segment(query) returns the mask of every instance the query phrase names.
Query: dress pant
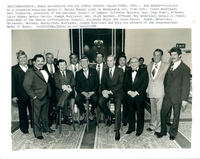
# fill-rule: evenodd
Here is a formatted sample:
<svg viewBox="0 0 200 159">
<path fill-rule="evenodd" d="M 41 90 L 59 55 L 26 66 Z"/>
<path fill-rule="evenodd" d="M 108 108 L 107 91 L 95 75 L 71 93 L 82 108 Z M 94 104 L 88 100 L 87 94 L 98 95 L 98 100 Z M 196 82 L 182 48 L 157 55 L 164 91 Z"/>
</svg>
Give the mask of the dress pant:
<svg viewBox="0 0 200 159">
<path fill-rule="evenodd" d="M 99 100 L 99 105 L 104 114 L 106 118 L 110 117 L 112 114 L 107 104 L 111 97 L 112 98 L 114 99 L 114 104 L 115 108 L 114 106 L 115 112 L 114 110 L 115 114 L 115 131 L 119 130 L 121 126 L 121 107 L 122 99 L 122 95 L 121 93 L 117 93 L 119 94 L 115 94 L 108 97 L 110 98 L 106 98 L 102 96 L 101 96 Z"/>
<path fill-rule="evenodd" d="M 74 98 L 75 95 L 74 94 L 76 93 L 72 92 L 68 93 L 67 91 L 63 91 L 61 94 L 57 95 L 57 102 L 58 100 L 57 106 L 64 108 L 63 109 L 63 116 L 66 117 L 70 115 L 68 114 L 70 114 L 68 110 L 69 110 L 68 107 L 69 104 L 68 99 L 70 100 L 70 99 Z"/>
<path fill-rule="evenodd" d="M 123 117 L 122 122 L 124 123 L 128 123 L 128 105 L 127 96 L 124 92 L 123 97 L 122 103 L 123 107 Z"/>
<path fill-rule="evenodd" d="M 48 123 L 48 117 L 49 101 L 49 97 L 46 96 L 41 99 L 36 98 L 34 101 L 32 98 L 31 102 L 32 106 L 33 120 L 33 130 L 35 137 L 41 136 L 42 135 L 42 131 L 49 131 L 50 129 Z"/>
<path fill-rule="evenodd" d="M 179 121 L 180 117 L 181 103 L 182 102 L 172 102 L 172 101 L 166 94 L 165 97 L 164 96 L 161 112 L 161 133 L 167 133 L 167 128 L 166 124 L 167 120 L 167 117 L 171 108 L 173 108 L 174 117 L 173 118 L 173 122 L 170 128 L 169 133 L 172 136 L 176 136 L 178 131 Z"/>
<path fill-rule="evenodd" d="M 151 116 L 150 123 L 149 127 L 153 130 L 157 131 L 155 132 L 160 132 L 160 127 L 161 123 L 160 116 L 161 109 L 162 107 L 163 97 L 159 98 L 150 98 L 151 110 Z"/>
<path fill-rule="evenodd" d="M 76 103 L 78 108 L 79 108 L 80 112 L 80 116 L 81 115 L 86 112 L 84 105 L 85 100 L 86 102 L 85 96 L 79 93 L 78 93 L 75 99 L 75 103 Z M 91 106 L 91 111 L 93 114 L 96 107 L 97 107 L 98 101 L 98 97 L 96 93 L 94 93 L 91 97 L 90 95 L 89 103 L 91 103 L 92 107 Z"/>
<path fill-rule="evenodd" d="M 137 114 L 137 127 L 136 131 L 137 133 L 141 133 L 143 132 L 144 124 L 144 102 L 143 98 L 142 98 L 138 96 L 137 96 L 133 98 L 130 96 L 128 96 L 128 108 L 129 112 L 128 119 L 129 126 L 129 130 L 135 130 L 135 114 Z"/>
<path fill-rule="evenodd" d="M 27 113 L 27 109 L 28 107 L 29 115 L 31 122 L 32 122 L 32 112 L 30 100 L 28 98 L 27 100 L 19 99 L 18 102 L 18 108 L 19 116 L 20 130 L 23 132 L 27 132 L 29 127 L 29 121 Z M 32 127 L 32 123 L 31 124 Z"/>
</svg>

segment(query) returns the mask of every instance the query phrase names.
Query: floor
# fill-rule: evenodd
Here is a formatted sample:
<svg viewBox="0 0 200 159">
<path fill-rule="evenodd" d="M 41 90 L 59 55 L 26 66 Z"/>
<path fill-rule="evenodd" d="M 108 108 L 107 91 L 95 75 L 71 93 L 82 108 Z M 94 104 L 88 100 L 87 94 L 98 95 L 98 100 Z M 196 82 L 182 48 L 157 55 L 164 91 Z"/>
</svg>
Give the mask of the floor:
<svg viewBox="0 0 200 159">
<path fill-rule="evenodd" d="M 179 127 L 179 133 L 174 141 L 169 140 L 169 135 L 166 136 L 160 139 L 158 139 L 155 137 L 153 132 L 146 131 L 149 122 L 150 116 L 150 108 L 148 103 L 145 110 L 145 121 L 144 130 L 142 136 L 136 137 L 134 133 L 128 135 L 125 133 L 129 127 L 123 125 L 120 131 L 121 136 L 120 141 L 114 141 L 114 124 L 110 127 L 106 127 L 104 123 L 100 123 L 97 127 L 95 121 L 89 123 L 89 130 L 87 133 L 86 124 L 80 125 L 77 123 L 75 124 L 76 130 L 73 130 L 72 126 L 63 124 L 62 126 L 63 128 L 62 132 L 60 135 L 58 129 L 55 128 L 55 123 L 51 128 L 56 130 L 55 132 L 50 134 L 48 133 L 43 134 L 44 136 L 44 140 L 38 140 L 34 138 L 33 132 L 31 128 L 29 130 L 29 134 L 24 135 L 19 129 L 18 114 L 18 110 L 16 105 L 12 105 L 12 150 L 15 151 L 30 149 L 114 149 L 118 148 L 123 149 L 163 149 L 167 148 L 172 149 L 177 148 L 175 149 L 186 148 L 191 148 L 191 142 L 192 120 L 192 104 L 189 104 L 185 112 L 181 112 L 180 122 Z"/>
</svg>

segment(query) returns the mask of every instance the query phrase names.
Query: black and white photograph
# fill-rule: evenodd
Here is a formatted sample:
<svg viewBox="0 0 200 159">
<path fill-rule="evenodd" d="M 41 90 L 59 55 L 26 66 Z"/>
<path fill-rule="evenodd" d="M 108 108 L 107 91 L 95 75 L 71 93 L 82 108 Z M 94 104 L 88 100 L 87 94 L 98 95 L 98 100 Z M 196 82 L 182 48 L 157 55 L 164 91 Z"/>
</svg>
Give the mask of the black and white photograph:
<svg viewBox="0 0 200 159">
<path fill-rule="evenodd" d="M 40 150 L 75 149 L 127 149 L 131 150 L 140 149 L 155 149 L 159 150 L 166 149 L 191 149 L 193 144 L 192 135 L 193 130 L 192 101 L 192 80 L 193 76 L 192 65 L 192 30 L 191 28 L 119 29 L 109 28 L 83 29 L 29 29 L 11 30 L 11 140 L 12 151 Z"/>
</svg>

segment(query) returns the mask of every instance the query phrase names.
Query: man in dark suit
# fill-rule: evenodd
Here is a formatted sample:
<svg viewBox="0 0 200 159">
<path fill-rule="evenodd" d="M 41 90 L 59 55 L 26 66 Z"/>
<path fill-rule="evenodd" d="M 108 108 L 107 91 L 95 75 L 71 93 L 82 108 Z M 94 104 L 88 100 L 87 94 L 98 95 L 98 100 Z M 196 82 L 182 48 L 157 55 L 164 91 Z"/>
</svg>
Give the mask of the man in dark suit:
<svg viewBox="0 0 200 159">
<path fill-rule="evenodd" d="M 109 68 L 107 68 L 104 72 L 102 79 L 101 88 L 102 86 L 102 95 L 99 100 L 99 105 L 105 116 L 107 120 L 107 125 L 110 126 L 112 121 L 113 115 L 107 105 L 107 102 L 112 98 L 114 99 L 115 111 L 115 140 L 119 140 L 120 138 L 120 132 L 119 132 L 121 125 L 121 105 L 123 93 L 123 82 L 124 74 L 122 69 L 115 66 L 115 64 L 116 60 L 114 56 L 111 55 L 107 57 L 107 64 Z"/>
<path fill-rule="evenodd" d="M 168 113 L 171 107 L 173 108 L 173 114 L 174 112 L 173 119 L 173 123 L 170 128 L 169 133 L 170 137 L 169 138 L 170 140 L 174 140 L 176 135 L 177 135 L 181 108 L 181 106 L 184 111 L 187 105 L 187 100 L 189 95 L 190 87 L 190 69 L 187 65 L 182 62 L 181 57 L 182 52 L 180 48 L 176 47 L 174 47 L 168 52 L 170 53 L 171 61 L 172 61 L 170 66 L 166 74 L 164 81 L 165 96 L 164 97 L 161 112 L 161 133 L 155 132 L 155 135 L 159 138 L 160 138 L 166 135 L 167 131 L 167 125 L 166 127 L 167 117 Z"/>
<path fill-rule="evenodd" d="M 96 59 L 95 57 L 96 63 L 91 65 L 90 66 L 90 67 L 96 69 L 97 73 L 98 73 L 99 81 L 99 86 L 100 84 L 99 88 L 99 92 L 101 95 L 101 83 L 103 72 L 104 72 L 106 68 L 108 68 L 106 64 L 102 61 L 104 61 L 104 54 L 100 52 L 97 52 L 96 55 Z"/>
<path fill-rule="evenodd" d="M 128 107 L 127 96 L 125 92 L 123 94 L 123 98 L 122 102 L 123 106 L 123 116 L 122 121 L 124 126 L 126 126 L 128 122 Z M 125 53 L 121 53 L 118 57 L 118 65 L 119 63 L 118 67 L 122 69 L 124 73 L 124 75 L 126 74 L 127 70 L 131 69 L 129 68 L 131 67 L 127 66 L 126 58 Z"/>
<path fill-rule="evenodd" d="M 67 69 L 67 64 L 65 60 L 61 59 L 58 61 L 58 65 L 59 71 L 58 71 L 54 74 L 54 78 L 56 90 L 56 94 L 57 102 L 58 100 L 57 106 L 63 108 L 63 112 L 64 122 L 65 124 L 69 124 L 69 120 L 68 118 L 69 114 L 67 110 L 68 110 L 68 100 L 70 100 L 69 104 L 70 102 L 71 106 L 74 102 L 75 94 L 74 90 L 75 82 L 74 76 L 72 71 L 68 70 Z"/>
<path fill-rule="evenodd" d="M 20 129 L 24 134 L 28 133 L 29 124 L 29 120 L 27 114 L 27 106 L 28 108 L 30 118 L 32 117 L 30 100 L 29 96 L 28 96 L 23 87 L 23 84 L 25 73 L 26 72 L 28 68 L 27 63 L 27 56 L 25 52 L 21 50 L 17 53 L 18 64 L 14 66 L 12 66 L 12 102 L 16 103 L 18 104 L 19 120 L 20 125 Z"/>
<path fill-rule="evenodd" d="M 47 72 L 43 69 L 44 63 L 44 56 L 40 54 L 38 54 L 34 56 L 34 58 L 35 64 L 33 68 L 27 70 L 23 84 L 25 90 L 30 97 L 31 99 L 31 103 L 33 110 L 33 128 L 34 134 L 37 139 L 43 139 L 42 132 L 52 132 L 55 130 L 50 129 L 48 121 L 49 98 L 50 96 L 51 98 L 51 89 L 49 81 L 49 76 Z"/>
<path fill-rule="evenodd" d="M 126 93 L 128 96 L 128 111 L 129 109 L 128 115 L 128 119 L 129 127 L 127 132 L 125 133 L 128 134 L 129 134 L 135 131 L 135 112 L 137 112 L 137 123 L 136 136 L 140 136 L 142 134 L 144 126 L 144 105 L 143 105 L 145 98 L 146 91 L 148 84 L 148 73 L 146 69 L 144 68 L 139 68 L 139 65 L 138 58 L 134 57 L 130 59 L 130 63 L 131 69 L 127 71 L 124 81 L 124 89 Z"/>
<path fill-rule="evenodd" d="M 47 54 L 46 52 L 46 64 L 44 66 L 44 70 L 46 70 L 46 72 L 47 72 L 49 76 L 49 80 L 52 92 L 52 96 L 50 98 L 49 109 L 48 113 L 49 123 L 50 127 L 52 124 L 54 119 L 53 114 L 53 108 L 54 110 L 57 102 L 56 100 L 56 96 L 55 91 L 56 93 L 55 83 L 53 77 L 54 77 L 54 73 L 58 70 L 57 66 L 55 66 L 54 61 L 54 55 L 52 53 L 48 52 Z"/>
<path fill-rule="evenodd" d="M 94 116 L 94 111 L 97 106 L 98 100 L 98 95 L 97 97 L 98 92 L 98 88 L 99 84 L 98 75 L 96 70 L 91 68 L 88 68 L 89 61 L 87 57 L 85 55 L 80 61 L 82 68 L 82 69 L 77 72 L 76 73 L 75 79 L 76 83 L 76 87 L 77 95 L 75 101 L 80 111 L 80 120 L 83 121 L 85 117 L 85 113 L 86 111 L 83 104 L 86 98 L 89 98 L 89 101 L 91 104 L 92 105 L 90 113 L 90 119 L 93 120 Z"/>
</svg>

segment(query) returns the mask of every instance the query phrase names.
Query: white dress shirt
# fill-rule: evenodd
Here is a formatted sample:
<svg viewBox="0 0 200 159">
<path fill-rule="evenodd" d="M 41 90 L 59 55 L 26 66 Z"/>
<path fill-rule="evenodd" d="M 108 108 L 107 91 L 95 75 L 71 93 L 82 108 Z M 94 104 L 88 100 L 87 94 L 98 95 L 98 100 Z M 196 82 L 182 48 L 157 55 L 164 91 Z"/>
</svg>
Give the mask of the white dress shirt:
<svg viewBox="0 0 200 159">
<path fill-rule="evenodd" d="M 112 77 L 113 77 L 115 69 L 115 66 L 111 67 L 113 68 L 109 68 L 109 74 L 111 69 L 112 69 Z"/>
<path fill-rule="evenodd" d="M 118 67 L 123 69 L 123 72 L 125 72 L 125 67 L 127 66 L 123 66 L 123 67 L 119 65 L 118 66 Z"/>
<path fill-rule="evenodd" d="M 50 66 L 51 65 L 52 65 L 52 69 L 53 73 L 55 73 L 55 69 L 54 64 L 47 64 L 47 67 L 50 73 L 51 73 L 50 69 L 51 71 Z"/>
<path fill-rule="evenodd" d="M 21 69 L 25 72 L 28 70 L 28 66 L 26 64 L 25 66 L 19 65 Z"/>
<path fill-rule="evenodd" d="M 42 74 L 47 84 L 49 76 L 47 72 L 44 70 L 40 70 L 40 68 L 39 68 L 36 66 L 35 66 Z"/>
<path fill-rule="evenodd" d="M 98 70 L 98 65 L 100 65 L 99 80 L 101 84 L 101 80 L 103 71 L 103 63 L 100 64 L 97 64 L 96 67 L 97 72 Z"/>
<path fill-rule="evenodd" d="M 155 78 L 156 77 L 161 64 L 161 61 L 157 63 L 154 62 L 151 72 L 151 75 L 154 80 Z M 152 72 L 154 69 L 155 67 L 155 73 L 153 77 Z M 156 67 L 157 64 L 157 69 Z"/>
<path fill-rule="evenodd" d="M 132 71 L 132 82 L 133 84 L 137 73 L 135 70 L 133 73 Z M 138 67 L 137 70 L 138 72 Z"/>
<path fill-rule="evenodd" d="M 174 62 L 173 68 L 173 72 L 181 63 L 181 60 Z"/>
</svg>

